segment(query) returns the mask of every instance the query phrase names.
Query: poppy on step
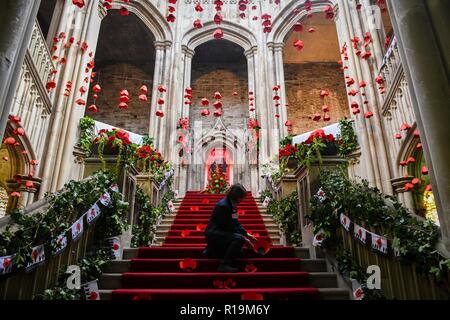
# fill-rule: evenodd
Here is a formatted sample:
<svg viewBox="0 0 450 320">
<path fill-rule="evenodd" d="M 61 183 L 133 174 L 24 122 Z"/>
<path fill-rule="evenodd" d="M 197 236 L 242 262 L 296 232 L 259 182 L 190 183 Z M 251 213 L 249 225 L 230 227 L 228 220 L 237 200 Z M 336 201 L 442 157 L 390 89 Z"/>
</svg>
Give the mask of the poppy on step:
<svg viewBox="0 0 450 320">
<path fill-rule="evenodd" d="M 206 228 L 206 224 L 197 224 L 196 229 L 198 231 L 204 231 Z"/>
<path fill-rule="evenodd" d="M 255 252 L 260 254 L 263 255 L 267 254 L 271 247 L 271 244 L 267 241 L 262 239 L 258 239 L 253 245 L 254 250 Z"/>
<path fill-rule="evenodd" d="M 181 234 L 182 237 L 188 237 L 190 234 L 190 230 L 186 229 L 182 231 Z"/>
<path fill-rule="evenodd" d="M 205 198 L 202 199 L 202 204 L 209 204 L 209 199 Z"/>
<path fill-rule="evenodd" d="M 249 262 L 245 267 L 245 271 L 251 273 L 255 272 L 257 271 L 257 267 L 251 262 Z"/>
<path fill-rule="evenodd" d="M 264 300 L 264 299 L 263 295 L 259 293 L 247 292 L 241 294 L 241 300 Z"/>
<path fill-rule="evenodd" d="M 196 260 L 189 258 L 185 258 L 179 262 L 180 269 L 181 269 L 184 271 L 190 272 L 196 269 L 197 264 Z"/>
<path fill-rule="evenodd" d="M 196 211 L 194 212 L 199 211 L 199 206 L 191 206 L 190 209 L 190 211 Z"/>
</svg>

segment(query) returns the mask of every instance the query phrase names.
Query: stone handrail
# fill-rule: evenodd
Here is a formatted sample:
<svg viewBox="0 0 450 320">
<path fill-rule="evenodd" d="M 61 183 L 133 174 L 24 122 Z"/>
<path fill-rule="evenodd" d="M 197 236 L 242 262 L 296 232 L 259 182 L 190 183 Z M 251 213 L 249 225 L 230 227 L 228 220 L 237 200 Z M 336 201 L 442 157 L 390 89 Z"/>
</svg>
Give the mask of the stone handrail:
<svg viewBox="0 0 450 320">
<path fill-rule="evenodd" d="M 29 52 L 38 72 L 39 77 L 45 85 L 51 72 L 55 67 L 55 66 L 52 60 L 52 56 L 48 47 L 45 39 L 39 26 L 39 23 L 36 21 L 34 25 L 30 42 L 28 46 L 28 52 Z"/>
</svg>

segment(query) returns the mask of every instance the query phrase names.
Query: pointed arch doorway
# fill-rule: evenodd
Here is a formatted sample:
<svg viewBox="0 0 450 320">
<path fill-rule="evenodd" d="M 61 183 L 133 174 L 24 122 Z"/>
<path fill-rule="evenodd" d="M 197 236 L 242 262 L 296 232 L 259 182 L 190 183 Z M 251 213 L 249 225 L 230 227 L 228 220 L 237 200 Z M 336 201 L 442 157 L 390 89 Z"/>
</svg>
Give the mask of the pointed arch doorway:
<svg viewBox="0 0 450 320">
<path fill-rule="evenodd" d="M 230 154 L 225 146 L 221 148 L 213 148 L 209 150 L 205 168 L 205 181 L 207 185 L 212 173 L 215 172 L 218 167 L 222 167 L 222 171 L 225 175 L 227 184 L 230 185 L 233 183 L 232 162 L 230 158 Z"/>
</svg>

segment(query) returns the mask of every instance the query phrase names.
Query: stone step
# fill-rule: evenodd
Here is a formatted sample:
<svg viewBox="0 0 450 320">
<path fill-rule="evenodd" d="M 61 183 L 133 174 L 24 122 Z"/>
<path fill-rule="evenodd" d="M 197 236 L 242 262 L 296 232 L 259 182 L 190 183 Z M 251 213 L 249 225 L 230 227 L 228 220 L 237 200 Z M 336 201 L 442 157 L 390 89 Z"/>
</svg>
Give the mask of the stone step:
<svg viewBox="0 0 450 320">
<path fill-rule="evenodd" d="M 309 282 L 312 287 L 319 288 L 337 288 L 337 277 L 335 273 L 331 272 L 313 272 L 309 274 Z M 99 277 L 98 285 L 99 289 L 110 289 L 110 290 L 122 288 L 122 274 L 118 273 L 104 273 Z"/>
<path fill-rule="evenodd" d="M 349 290 L 337 288 L 318 288 L 322 300 L 349 300 L 351 299 Z M 112 294 L 112 290 L 105 290 L 101 289 L 100 291 L 99 289 L 100 299 L 103 300 L 111 300 Z"/>
<path fill-rule="evenodd" d="M 312 272 L 326 272 L 327 268 L 325 259 L 301 259 L 301 267 L 299 271 Z M 130 260 L 113 260 L 108 263 L 105 268 L 104 273 L 122 273 L 130 271 Z"/>
</svg>

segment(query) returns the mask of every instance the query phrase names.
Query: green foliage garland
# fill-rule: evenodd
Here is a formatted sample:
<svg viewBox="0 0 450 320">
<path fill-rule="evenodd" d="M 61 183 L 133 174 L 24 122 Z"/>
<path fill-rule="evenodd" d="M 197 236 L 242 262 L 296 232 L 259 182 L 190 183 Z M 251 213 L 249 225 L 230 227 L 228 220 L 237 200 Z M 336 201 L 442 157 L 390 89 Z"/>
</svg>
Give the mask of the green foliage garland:
<svg viewBox="0 0 450 320">
<path fill-rule="evenodd" d="M 399 248 L 401 261 L 408 263 L 415 263 L 418 271 L 423 274 L 430 274 L 434 276 L 437 282 L 443 282 L 448 289 L 448 269 L 450 265 L 450 260 L 442 258 L 436 248 L 439 237 L 438 227 L 432 222 L 427 220 L 423 221 L 413 216 L 393 197 L 383 194 L 376 188 L 370 187 L 367 181 L 359 182 L 354 182 L 348 179 L 343 170 L 333 171 L 322 171 L 320 178 L 320 185 L 326 196 L 326 200 L 322 202 L 316 197 L 311 198 L 311 213 L 308 217 L 314 224 L 314 232 L 318 232 L 321 228 L 325 231 L 323 247 L 339 251 L 342 245 L 342 240 L 337 238 L 336 231 L 340 226 L 339 218 L 334 212 L 337 207 L 354 221 L 376 233 L 385 235 L 393 241 L 392 245 Z"/>
</svg>

